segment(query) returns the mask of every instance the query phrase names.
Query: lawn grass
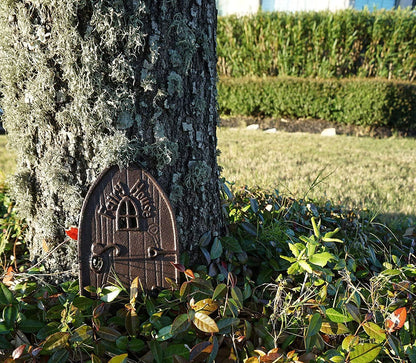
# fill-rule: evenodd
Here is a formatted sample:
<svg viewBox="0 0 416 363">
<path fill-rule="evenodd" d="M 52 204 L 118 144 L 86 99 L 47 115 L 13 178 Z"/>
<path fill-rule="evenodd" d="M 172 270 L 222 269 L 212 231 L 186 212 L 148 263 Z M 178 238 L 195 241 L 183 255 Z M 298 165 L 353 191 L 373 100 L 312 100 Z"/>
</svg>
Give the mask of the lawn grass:
<svg viewBox="0 0 416 363">
<path fill-rule="evenodd" d="M 335 137 L 323 137 L 319 135 L 300 133 L 280 133 L 272 134 L 239 128 L 223 128 L 218 128 L 218 139 L 220 152 L 219 163 L 223 168 L 222 176 L 238 186 L 247 185 L 269 190 L 277 189 L 280 193 L 298 198 L 308 197 L 322 201 L 326 200 L 352 208 L 365 208 L 391 216 L 416 216 L 416 140 L 411 138 L 399 138 L 377 139 L 366 137 L 361 138 L 339 135 Z M 15 165 L 14 153 L 6 148 L 7 140 L 6 135 L 0 135 L 0 181 L 13 172 Z M 313 187 L 316 177 L 321 183 Z"/>
<path fill-rule="evenodd" d="M 225 127 L 218 130 L 219 148 L 221 152 L 219 163 L 223 168 L 223 178 L 238 185 L 258 186 L 263 189 L 272 190 L 277 189 L 281 193 L 298 198 L 310 197 L 314 199 L 325 200 L 351 208 L 369 209 L 391 217 L 416 216 L 416 192 L 415 188 L 416 178 L 416 140 L 411 138 L 399 138 L 377 139 L 366 137 L 361 138 L 346 136 L 324 137 L 316 134 L 294 133 L 281 133 L 269 134 L 259 131 Z M 316 177 L 321 182 L 310 190 L 316 182 Z"/>
</svg>

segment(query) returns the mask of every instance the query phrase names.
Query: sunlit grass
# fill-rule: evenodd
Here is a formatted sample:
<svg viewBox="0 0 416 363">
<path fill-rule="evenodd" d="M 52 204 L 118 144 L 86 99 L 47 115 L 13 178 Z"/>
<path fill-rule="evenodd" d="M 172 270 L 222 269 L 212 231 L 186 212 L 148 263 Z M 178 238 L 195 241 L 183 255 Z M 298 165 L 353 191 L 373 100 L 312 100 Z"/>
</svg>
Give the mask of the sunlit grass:
<svg viewBox="0 0 416 363">
<path fill-rule="evenodd" d="M 309 197 L 320 200 L 328 200 L 348 207 L 365 208 L 391 215 L 401 214 L 416 216 L 416 140 L 400 138 L 379 139 L 350 137 L 346 136 L 324 137 L 319 135 L 300 133 L 283 133 L 269 134 L 259 131 L 230 128 L 218 128 L 218 141 L 221 152 L 219 163 L 223 168 L 222 176 L 239 186 L 257 186 L 271 191 L 275 189 L 282 193 L 299 198 Z M 14 172 L 15 166 L 14 153 L 7 149 L 7 136 L 0 135 L 0 182 L 3 182 L 6 176 Z M 318 177 L 318 185 L 314 185 Z"/>
<path fill-rule="evenodd" d="M 299 198 L 309 197 L 320 200 L 329 200 L 334 203 L 339 203 L 347 207 L 366 208 L 388 215 L 404 214 L 416 216 L 416 140 L 400 138 L 379 139 L 342 136 L 328 137 L 313 134 L 295 133 L 284 133 L 268 134 L 261 131 L 253 131 L 242 129 L 219 128 L 218 133 L 220 154 L 219 163 L 223 168 L 223 176 L 229 181 L 238 185 L 259 186 L 264 189 L 273 190 Z M 316 178 L 321 181 L 308 193 Z"/>
</svg>

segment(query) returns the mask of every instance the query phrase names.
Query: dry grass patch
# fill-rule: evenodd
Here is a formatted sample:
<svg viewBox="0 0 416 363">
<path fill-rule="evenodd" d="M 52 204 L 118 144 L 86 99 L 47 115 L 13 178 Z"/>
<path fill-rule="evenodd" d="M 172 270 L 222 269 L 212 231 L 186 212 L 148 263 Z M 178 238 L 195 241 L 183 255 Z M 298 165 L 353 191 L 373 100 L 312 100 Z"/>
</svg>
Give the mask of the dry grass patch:
<svg viewBox="0 0 416 363">
<path fill-rule="evenodd" d="M 223 176 L 229 181 L 238 185 L 259 186 L 264 189 L 276 189 L 283 193 L 299 198 L 309 197 L 321 200 L 328 200 L 350 207 L 367 208 L 391 215 L 402 214 L 416 216 L 416 189 L 416 139 L 395 138 L 381 139 L 351 137 L 347 136 L 323 137 L 319 135 L 299 133 L 284 133 L 268 134 L 261 131 L 253 131 L 235 128 L 218 128 L 218 134 L 220 154 L 219 163 L 223 168 Z M 316 185 L 316 178 L 321 182 Z"/>
</svg>

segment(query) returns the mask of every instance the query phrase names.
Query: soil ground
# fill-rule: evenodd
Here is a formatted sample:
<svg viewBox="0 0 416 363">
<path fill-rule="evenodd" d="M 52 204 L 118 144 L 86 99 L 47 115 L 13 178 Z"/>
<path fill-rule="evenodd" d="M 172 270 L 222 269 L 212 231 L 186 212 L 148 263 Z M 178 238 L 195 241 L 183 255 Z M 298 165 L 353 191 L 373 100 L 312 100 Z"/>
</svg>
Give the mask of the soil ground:
<svg viewBox="0 0 416 363">
<path fill-rule="evenodd" d="M 340 134 L 354 136 L 368 136 L 378 138 L 385 138 L 393 136 L 393 135 L 403 137 L 415 137 L 416 133 L 411 133 L 403 131 L 391 130 L 386 127 L 366 127 L 351 125 L 341 124 L 324 120 L 312 119 L 295 119 L 273 118 L 238 117 L 228 117 L 226 118 L 222 118 L 220 125 L 227 127 L 245 127 L 252 124 L 258 124 L 260 129 L 264 130 L 272 128 L 276 128 L 277 131 L 292 132 L 303 132 L 319 134 L 325 129 L 330 128 L 335 128 L 337 134 Z"/>
</svg>

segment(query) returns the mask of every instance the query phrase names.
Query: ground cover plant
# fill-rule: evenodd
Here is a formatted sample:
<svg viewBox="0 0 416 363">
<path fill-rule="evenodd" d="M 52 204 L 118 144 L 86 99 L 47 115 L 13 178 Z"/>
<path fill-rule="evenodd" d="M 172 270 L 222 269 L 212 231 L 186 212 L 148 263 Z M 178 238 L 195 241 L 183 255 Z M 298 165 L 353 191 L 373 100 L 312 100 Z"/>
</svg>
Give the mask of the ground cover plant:
<svg viewBox="0 0 416 363">
<path fill-rule="evenodd" d="M 416 325 L 413 309 L 416 271 L 412 244 L 413 230 L 408 230 L 406 236 L 396 236 L 387 228 L 366 215 L 346 211 L 328 204 L 320 207 L 307 200 L 296 200 L 245 188 L 232 191 L 224 183 L 223 192 L 223 205 L 228 221 L 228 233 L 222 237 L 202 236 L 198 244 L 205 258 L 204 264 L 190 267 L 185 253 L 181 263 L 174 266 L 183 273 L 180 284 L 171 281 L 171 287 L 154 296 L 144 293 L 136 279 L 129 288 L 109 286 L 98 291 L 90 289 L 96 299 L 79 295 L 77 281 L 69 281 L 58 286 L 48 284 L 41 278 L 42 266 L 29 267 L 22 249 L 19 257 L 13 255 L 13 248 L 4 248 L 1 252 L 4 273 L 0 285 L 0 342 L 2 357 L 6 362 L 81 362 L 122 362 L 133 361 L 156 362 L 325 362 L 390 362 L 416 359 Z M 10 202 L 6 197 L 1 204 L 7 211 L 0 222 L 13 230 L 15 234 L 2 235 L 3 245 L 10 247 L 18 241 L 24 245 L 20 231 L 22 224 L 14 216 Z M 76 239 L 76 231 L 70 230 L 67 234 Z"/>
</svg>

